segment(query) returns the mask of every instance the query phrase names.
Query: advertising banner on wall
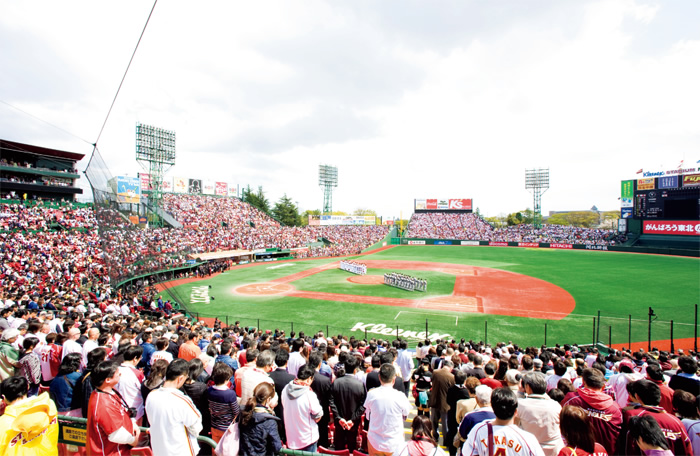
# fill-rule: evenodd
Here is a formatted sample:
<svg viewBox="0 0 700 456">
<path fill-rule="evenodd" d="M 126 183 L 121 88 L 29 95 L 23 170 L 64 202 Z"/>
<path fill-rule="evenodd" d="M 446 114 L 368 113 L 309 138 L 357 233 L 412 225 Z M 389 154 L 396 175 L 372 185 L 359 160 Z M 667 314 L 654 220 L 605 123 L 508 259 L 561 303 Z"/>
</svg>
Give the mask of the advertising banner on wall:
<svg viewBox="0 0 700 456">
<path fill-rule="evenodd" d="M 120 203 L 125 203 L 138 204 L 140 201 L 141 188 L 139 178 L 133 177 L 117 176 L 116 180 L 117 186 L 116 192 L 117 194 L 117 201 Z"/>
<path fill-rule="evenodd" d="M 633 212 L 633 208 L 622 208 L 621 211 L 621 218 L 624 219 L 632 218 Z"/>
<path fill-rule="evenodd" d="M 227 196 L 227 191 L 228 187 L 227 183 L 223 182 L 216 182 L 215 185 L 215 194 L 219 196 Z"/>
<path fill-rule="evenodd" d="M 700 221 L 675 221 L 666 220 L 662 221 L 643 221 L 643 233 L 646 234 L 681 235 L 687 235 L 700 236 Z"/>
<path fill-rule="evenodd" d="M 629 208 L 633 207 L 633 200 L 634 186 L 632 180 L 621 181 L 621 208 Z"/>
<path fill-rule="evenodd" d="M 658 189 L 673 189 L 678 188 L 678 184 L 679 180 L 677 175 L 672 176 L 666 176 L 658 178 Z"/>
<path fill-rule="evenodd" d="M 162 191 L 165 192 L 173 192 L 173 188 L 172 179 L 168 178 L 165 178 L 162 183 Z"/>
<path fill-rule="evenodd" d="M 651 190 L 655 189 L 655 179 L 653 178 L 648 178 L 644 179 L 638 179 L 637 182 L 637 190 Z"/>
<path fill-rule="evenodd" d="M 235 185 L 229 185 L 228 196 L 235 196 L 240 197 L 240 195 L 238 195 L 237 188 Z"/>
<path fill-rule="evenodd" d="M 173 191 L 176 193 L 186 193 L 188 187 L 187 183 L 187 179 L 182 177 L 174 177 L 173 180 Z"/>
<path fill-rule="evenodd" d="M 414 210 L 461 210 L 468 211 L 472 210 L 472 199 L 414 199 Z"/>
<path fill-rule="evenodd" d="M 200 179 L 189 179 L 188 182 L 188 193 L 193 194 L 201 194 L 202 192 L 202 180 Z"/>
<path fill-rule="evenodd" d="M 689 174 L 691 175 L 687 175 L 683 176 L 683 187 L 696 187 L 700 186 L 700 174 Z"/>
<path fill-rule="evenodd" d="M 151 190 L 150 185 L 151 177 L 150 179 L 150 174 L 146 173 L 138 173 L 138 174 L 140 181 L 140 186 L 141 190 L 145 191 L 149 191 Z"/>
<path fill-rule="evenodd" d="M 376 216 L 344 216 L 322 215 L 320 218 L 320 225 L 324 226 L 345 225 L 362 225 L 367 226 L 376 224 Z"/>
<path fill-rule="evenodd" d="M 209 195 L 214 195 L 215 193 L 215 185 L 214 181 L 207 180 L 203 180 L 203 193 Z"/>
</svg>

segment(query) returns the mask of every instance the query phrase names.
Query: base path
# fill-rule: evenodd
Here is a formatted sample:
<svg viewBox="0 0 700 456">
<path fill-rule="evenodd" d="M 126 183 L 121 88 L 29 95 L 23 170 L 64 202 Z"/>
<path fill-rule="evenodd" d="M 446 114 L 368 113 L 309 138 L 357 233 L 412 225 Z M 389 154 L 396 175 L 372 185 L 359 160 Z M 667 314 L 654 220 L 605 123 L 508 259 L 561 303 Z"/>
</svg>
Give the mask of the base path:
<svg viewBox="0 0 700 456">
<path fill-rule="evenodd" d="M 444 263 L 367 260 L 363 261 L 369 268 L 395 270 L 434 271 L 456 275 L 453 293 L 449 295 L 421 299 L 419 294 L 415 299 L 403 298 L 391 298 L 323 292 L 312 292 L 294 289 L 291 282 L 316 274 L 325 270 L 337 268 L 337 262 L 314 268 L 274 280 L 270 283 L 248 285 L 236 288 L 236 294 L 257 295 L 281 295 L 311 299 L 392 306 L 430 310 L 477 313 L 557 320 L 561 320 L 571 313 L 575 307 L 575 301 L 567 291 L 551 283 L 525 275 L 490 268 Z M 349 276 L 348 281 L 360 284 L 383 284 L 383 277 L 377 275 Z"/>
</svg>

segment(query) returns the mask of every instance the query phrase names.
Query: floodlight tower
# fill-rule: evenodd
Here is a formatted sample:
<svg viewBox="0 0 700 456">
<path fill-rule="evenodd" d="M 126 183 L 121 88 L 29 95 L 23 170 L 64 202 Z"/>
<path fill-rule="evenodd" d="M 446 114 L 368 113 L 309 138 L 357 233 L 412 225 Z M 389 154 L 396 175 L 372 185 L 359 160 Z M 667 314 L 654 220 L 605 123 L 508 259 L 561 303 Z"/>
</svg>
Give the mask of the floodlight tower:
<svg viewBox="0 0 700 456">
<path fill-rule="evenodd" d="M 176 137 L 175 132 L 166 130 L 148 125 L 137 123 L 136 128 L 136 159 L 143 168 L 148 170 L 150 179 L 150 190 L 149 200 L 153 213 L 155 208 L 160 208 L 162 199 L 162 186 L 163 178 L 166 168 L 170 168 L 175 164 L 176 152 Z M 154 217 L 153 226 L 162 226 L 162 222 L 160 217 Z"/>
<path fill-rule="evenodd" d="M 332 214 L 332 188 L 337 187 L 338 185 L 338 171 L 337 167 L 329 165 L 319 165 L 319 186 L 323 187 L 324 193 L 323 214 L 328 215 Z"/>
<path fill-rule="evenodd" d="M 526 179 L 525 188 L 532 191 L 534 197 L 533 210 L 533 226 L 540 229 L 542 225 L 541 204 L 541 196 L 549 187 L 549 168 L 545 169 L 526 169 L 525 178 Z"/>
</svg>

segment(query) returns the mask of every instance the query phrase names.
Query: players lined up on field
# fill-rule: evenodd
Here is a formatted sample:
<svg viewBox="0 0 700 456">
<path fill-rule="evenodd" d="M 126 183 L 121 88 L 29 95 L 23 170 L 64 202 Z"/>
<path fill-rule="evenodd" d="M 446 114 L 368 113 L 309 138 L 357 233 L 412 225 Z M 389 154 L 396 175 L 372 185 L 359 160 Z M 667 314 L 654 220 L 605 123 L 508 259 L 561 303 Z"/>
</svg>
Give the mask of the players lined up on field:
<svg viewBox="0 0 700 456">
<path fill-rule="evenodd" d="M 384 284 L 392 286 L 409 291 L 416 291 L 427 292 L 427 280 L 419 278 L 417 278 L 404 274 L 394 272 L 392 273 L 384 274 Z"/>
<path fill-rule="evenodd" d="M 367 271 L 367 268 L 366 264 L 352 261 L 342 260 L 344 261 L 340 261 L 340 269 L 349 272 L 360 275 L 366 275 Z"/>
</svg>

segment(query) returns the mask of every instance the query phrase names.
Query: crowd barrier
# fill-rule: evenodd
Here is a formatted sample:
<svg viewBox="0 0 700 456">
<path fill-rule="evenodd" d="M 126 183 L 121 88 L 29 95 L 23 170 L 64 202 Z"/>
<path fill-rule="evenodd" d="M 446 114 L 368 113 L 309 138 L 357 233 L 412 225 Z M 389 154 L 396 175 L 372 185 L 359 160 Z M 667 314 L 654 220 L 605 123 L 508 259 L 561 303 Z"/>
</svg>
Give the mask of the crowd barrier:
<svg viewBox="0 0 700 456">
<path fill-rule="evenodd" d="M 603 251 L 638 253 L 668 255 L 686 256 L 691 257 L 700 257 L 700 249 L 685 249 L 647 246 L 637 247 L 602 245 L 596 245 L 561 243 L 514 242 L 443 239 L 415 238 L 391 238 L 391 245 L 435 245 L 458 246 L 484 246 L 557 249 L 570 250 L 580 250 Z"/>
<path fill-rule="evenodd" d="M 82 418 L 59 415 L 58 419 L 59 427 L 59 443 L 81 447 L 85 447 L 87 439 L 87 418 Z M 298 456 L 323 456 L 319 453 L 282 448 L 277 454 L 279 455 Z M 216 448 L 216 442 L 208 437 L 199 436 L 197 440 L 201 444 L 207 445 L 213 449 Z M 141 432 L 149 433 L 149 428 L 140 427 Z"/>
</svg>

